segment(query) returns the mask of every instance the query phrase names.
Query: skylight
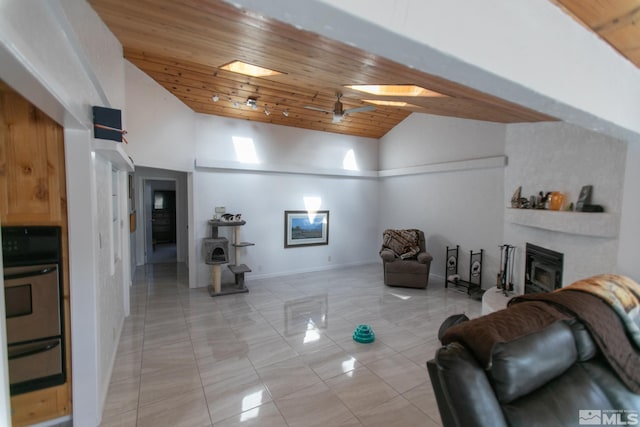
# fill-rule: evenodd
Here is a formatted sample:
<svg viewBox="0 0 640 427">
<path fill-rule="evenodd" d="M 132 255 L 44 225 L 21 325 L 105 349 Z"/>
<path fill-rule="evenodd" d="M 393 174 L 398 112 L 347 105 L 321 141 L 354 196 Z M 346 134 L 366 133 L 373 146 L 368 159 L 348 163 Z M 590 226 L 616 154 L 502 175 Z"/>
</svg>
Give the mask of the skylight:
<svg viewBox="0 0 640 427">
<path fill-rule="evenodd" d="M 254 77 L 264 77 L 278 75 L 283 73 L 277 71 L 236 60 L 230 63 L 224 65 L 220 67 L 221 69 L 237 73 Z"/>
<path fill-rule="evenodd" d="M 406 102 L 398 101 L 377 100 L 373 100 L 365 99 L 364 102 L 385 106 L 400 107 L 413 107 L 420 108 L 415 105 Z"/>
<path fill-rule="evenodd" d="M 345 87 L 375 95 L 384 96 L 398 96 L 421 97 L 441 97 L 448 96 L 443 94 L 414 85 L 348 85 Z"/>
</svg>

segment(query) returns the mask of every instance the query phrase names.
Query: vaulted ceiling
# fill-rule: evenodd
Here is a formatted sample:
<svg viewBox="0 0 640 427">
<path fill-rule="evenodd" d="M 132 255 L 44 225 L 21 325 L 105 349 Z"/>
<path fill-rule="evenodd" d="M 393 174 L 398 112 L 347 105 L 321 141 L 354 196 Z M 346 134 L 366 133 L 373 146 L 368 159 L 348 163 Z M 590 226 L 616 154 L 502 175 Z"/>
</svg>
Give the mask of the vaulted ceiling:
<svg viewBox="0 0 640 427">
<path fill-rule="evenodd" d="M 418 71 L 353 47 L 232 6 L 221 0 L 88 0 L 123 46 L 125 57 L 174 95 L 195 112 L 295 127 L 367 137 L 379 138 L 413 112 L 505 123 L 548 121 L 554 118 L 444 79 Z M 443 95 L 418 97 L 371 95 L 351 89 L 346 85 L 416 85 Z M 398 107 L 375 105 L 375 110 L 348 114 L 336 123 L 331 113 L 305 108 L 309 106 L 332 111 L 338 94 L 342 94 L 343 109 L 359 108 L 372 104 L 363 100 L 407 102 L 408 106 Z M 601 16 L 595 8 L 605 3 L 624 3 L 624 0 L 552 0 L 573 11 L 576 17 L 589 25 L 590 13 Z M 236 60 L 278 71 L 278 75 L 267 77 L 250 77 L 219 68 Z M 618 16 L 610 13 L 605 19 L 594 20 L 592 24 L 609 32 L 606 23 Z M 256 106 L 247 105 L 248 98 L 254 98 Z"/>
</svg>

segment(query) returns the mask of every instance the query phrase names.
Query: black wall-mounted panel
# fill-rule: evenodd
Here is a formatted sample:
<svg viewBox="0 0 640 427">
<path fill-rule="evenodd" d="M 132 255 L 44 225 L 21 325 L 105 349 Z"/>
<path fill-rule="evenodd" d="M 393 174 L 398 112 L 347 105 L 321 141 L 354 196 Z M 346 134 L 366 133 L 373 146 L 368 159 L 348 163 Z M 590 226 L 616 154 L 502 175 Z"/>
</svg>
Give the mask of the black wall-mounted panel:
<svg viewBox="0 0 640 427">
<path fill-rule="evenodd" d="M 122 130 L 121 110 L 107 108 L 94 106 L 93 109 L 94 137 L 99 139 L 114 140 L 112 141 L 122 142 Z M 95 125 L 105 126 L 116 130 L 114 130 L 101 128 Z"/>
</svg>

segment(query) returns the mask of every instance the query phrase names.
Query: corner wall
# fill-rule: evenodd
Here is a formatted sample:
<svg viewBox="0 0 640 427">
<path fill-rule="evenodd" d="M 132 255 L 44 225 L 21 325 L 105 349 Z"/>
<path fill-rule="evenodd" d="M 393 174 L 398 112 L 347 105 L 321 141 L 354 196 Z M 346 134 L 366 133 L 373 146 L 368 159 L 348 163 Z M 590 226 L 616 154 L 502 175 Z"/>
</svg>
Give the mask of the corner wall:
<svg viewBox="0 0 640 427">
<path fill-rule="evenodd" d="M 418 228 L 424 230 L 427 241 L 427 248 L 433 256 L 432 274 L 442 277 L 446 275 L 445 269 L 446 247 L 460 246 L 458 275 L 468 280 L 469 252 L 484 249 L 482 281 L 484 289 L 495 285 L 495 278 L 499 268 L 499 245 L 503 243 L 503 210 L 502 201 L 504 170 L 503 166 L 475 168 L 466 166 L 466 160 L 471 160 L 470 164 L 483 163 L 483 159 L 504 156 L 505 125 L 419 114 L 413 114 L 381 139 L 380 146 L 380 163 L 382 171 L 422 165 L 447 165 L 446 171 L 380 178 L 378 245 L 384 228 Z M 456 162 L 464 162 L 459 169 Z"/>
</svg>

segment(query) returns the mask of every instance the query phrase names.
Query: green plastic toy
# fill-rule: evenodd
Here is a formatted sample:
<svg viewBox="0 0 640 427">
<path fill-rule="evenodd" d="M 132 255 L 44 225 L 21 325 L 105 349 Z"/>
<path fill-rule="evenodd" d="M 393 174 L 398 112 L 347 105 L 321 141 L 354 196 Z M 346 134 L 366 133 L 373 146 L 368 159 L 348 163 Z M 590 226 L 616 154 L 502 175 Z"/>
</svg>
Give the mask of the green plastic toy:
<svg viewBox="0 0 640 427">
<path fill-rule="evenodd" d="M 361 324 L 356 327 L 356 328 L 353 334 L 353 340 L 360 343 L 372 343 L 375 339 L 375 334 L 372 328 L 369 325 Z"/>
</svg>

